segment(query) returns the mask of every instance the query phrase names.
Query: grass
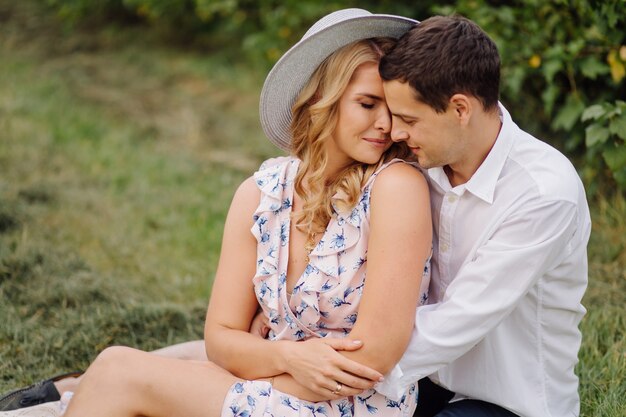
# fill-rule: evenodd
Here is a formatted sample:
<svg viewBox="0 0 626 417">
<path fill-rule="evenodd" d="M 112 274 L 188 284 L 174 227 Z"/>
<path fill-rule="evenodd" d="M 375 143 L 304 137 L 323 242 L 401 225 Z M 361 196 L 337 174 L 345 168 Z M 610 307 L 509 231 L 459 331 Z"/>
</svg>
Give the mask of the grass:
<svg viewBox="0 0 626 417">
<path fill-rule="evenodd" d="M 591 206 L 593 227 L 589 245 L 589 286 L 583 301 L 588 311 L 582 322 L 583 344 L 579 355 L 580 361 L 577 370 L 581 383 L 581 410 L 583 416 L 626 416 L 626 335 L 626 201 L 622 196 L 593 202 Z"/>
<path fill-rule="evenodd" d="M 177 51 L 134 39 L 134 33 L 65 34 L 32 3 L 1 2 L 0 10 L 0 58 L 0 280 L 0 391 L 67 368 L 84 368 L 99 350 L 110 344 L 127 344 L 149 349 L 201 337 L 204 313 L 219 250 L 224 216 L 235 187 L 275 150 L 262 136 L 257 121 L 258 80 L 248 71 L 233 71 L 220 59 Z"/>
<path fill-rule="evenodd" d="M 59 372 L 85 367 L 98 351 L 111 344 L 125 344 L 147 349 L 201 337 L 207 298 L 218 255 L 224 217 L 235 188 L 265 158 L 277 152 L 263 137 L 257 122 L 257 103 L 261 77 L 256 71 L 210 56 L 160 45 L 130 30 L 66 33 L 33 2 L 0 1 L 0 321 L 0 392 Z M 626 199 L 617 197 L 592 202 L 593 231 L 589 249 L 590 281 L 584 304 L 589 310 L 581 325 L 583 341 L 577 372 L 581 378 L 582 416 L 616 417 L 626 415 L 626 354 L 624 305 L 626 300 Z"/>
</svg>

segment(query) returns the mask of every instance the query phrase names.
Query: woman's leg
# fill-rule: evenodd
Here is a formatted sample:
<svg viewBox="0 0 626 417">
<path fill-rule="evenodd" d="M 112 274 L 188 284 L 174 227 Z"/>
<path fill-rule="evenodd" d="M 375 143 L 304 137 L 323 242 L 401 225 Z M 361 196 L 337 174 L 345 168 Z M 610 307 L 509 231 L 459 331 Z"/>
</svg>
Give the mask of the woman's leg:
<svg viewBox="0 0 626 417">
<path fill-rule="evenodd" d="M 169 358 L 183 359 L 185 360 L 208 361 L 205 349 L 205 344 L 203 340 L 197 340 L 195 341 L 185 342 L 164 347 L 150 352 L 157 355 Z M 58 380 L 53 383 L 61 396 L 66 392 L 69 391 L 75 392 L 77 389 L 82 377 L 69 377 Z"/>
<path fill-rule="evenodd" d="M 82 378 L 82 374 L 81 376 L 64 378 L 54 382 L 54 385 L 61 396 L 66 392 L 69 391 L 75 392 Z"/>
<path fill-rule="evenodd" d="M 28 407 L 47 402 L 55 401 L 66 392 L 76 392 L 81 381 L 81 377 L 77 373 L 54 377 L 38 382 L 29 386 L 8 392 L 0 395 L 0 411 L 5 411 Z M 205 344 L 203 340 L 197 340 L 168 346 L 152 351 L 153 354 L 165 357 L 189 360 L 204 361 L 208 361 L 205 349 Z M 29 401 L 24 399 L 28 398 L 33 398 Z"/>
<path fill-rule="evenodd" d="M 112 416 L 127 417 L 145 415 L 153 417 L 196 417 L 220 416 L 223 402 L 230 386 L 239 379 L 211 362 L 192 361 L 167 358 L 125 347 L 112 347 L 103 351 L 85 373 L 65 415 L 67 417 L 99 417 Z"/>
</svg>

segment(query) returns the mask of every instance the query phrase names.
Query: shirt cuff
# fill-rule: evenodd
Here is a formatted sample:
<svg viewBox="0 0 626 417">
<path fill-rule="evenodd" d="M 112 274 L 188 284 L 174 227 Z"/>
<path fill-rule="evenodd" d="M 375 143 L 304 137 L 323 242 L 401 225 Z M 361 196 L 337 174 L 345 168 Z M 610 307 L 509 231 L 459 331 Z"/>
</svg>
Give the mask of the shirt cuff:
<svg viewBox="0 0 626 417">
<path fill-rule="evenodd" d="M 396 401 L 400 401 L 401 398 L 405 393 L 408 385 L 402 382 L 403 373 L 399 365 L 397 363 L 394 368 L 390 372 L 384 376 L 384 381 L 379 383 L 374 386 L 374 389 L 381 394 L 392 400 Z"/>
</svg>

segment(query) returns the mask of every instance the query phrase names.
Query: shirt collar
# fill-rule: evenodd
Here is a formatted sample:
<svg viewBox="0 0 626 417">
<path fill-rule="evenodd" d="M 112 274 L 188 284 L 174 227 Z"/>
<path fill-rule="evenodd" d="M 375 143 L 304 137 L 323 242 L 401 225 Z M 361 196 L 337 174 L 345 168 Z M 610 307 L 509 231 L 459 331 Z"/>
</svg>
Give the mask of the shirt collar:
<svg viewBox="0 0 626 417">
<path fill-rule="evenodd" d="M 514 135 L 512 133 L 516 126 L 513 122 L 510 115 L 500 102 L 498 104 L 502 122 L 502 126 L 494 144 L 492 148 L 483 162 L 467 183 L 452 188 L 442 166 L 428 169 L 428 174 L 432 181 L 434 182 L 446 192 L 451 191 L 460 196 L 466 190 L 487 203 L 492 204 L 493 200 L 496 184 L 513 144 Z"/>
</svg>

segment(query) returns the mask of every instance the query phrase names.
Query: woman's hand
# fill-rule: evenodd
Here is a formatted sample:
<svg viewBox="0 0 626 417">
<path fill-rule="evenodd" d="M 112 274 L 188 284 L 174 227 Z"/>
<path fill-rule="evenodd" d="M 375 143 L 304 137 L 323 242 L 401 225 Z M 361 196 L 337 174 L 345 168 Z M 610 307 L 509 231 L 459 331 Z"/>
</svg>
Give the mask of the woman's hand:
<svg viewBox="0 0 626 417">
<path fill-rule="evenodd" d="M 263 311 L 259 310 L 252 321 L 250 326 L 249 333 L 253 335 L 258 336 L 266 340 L 268 333 L 270 329 L 269 324 L 269 320 L 263 312 Z"/>
<path fill-rule="evenodd" d="M 291 342 L 285 345 L 284 351 L 285 371 L 291 375 L 298 383 L 326 399 L 333 399 L 346 396 L 353 396 L 371 388 L 383 379 L 383 375 L 377 371 L 359 363 L 351 360 L 342 355 L 337 351 L 351 351 L 358 350 L 363 346 L 362 342 L 344 338 L 315 338 L 300 342 Z"/>
</svg>

